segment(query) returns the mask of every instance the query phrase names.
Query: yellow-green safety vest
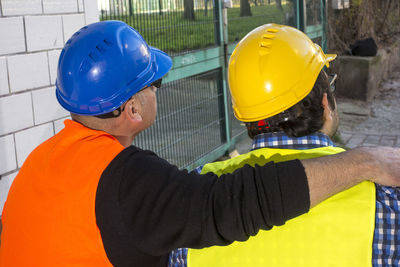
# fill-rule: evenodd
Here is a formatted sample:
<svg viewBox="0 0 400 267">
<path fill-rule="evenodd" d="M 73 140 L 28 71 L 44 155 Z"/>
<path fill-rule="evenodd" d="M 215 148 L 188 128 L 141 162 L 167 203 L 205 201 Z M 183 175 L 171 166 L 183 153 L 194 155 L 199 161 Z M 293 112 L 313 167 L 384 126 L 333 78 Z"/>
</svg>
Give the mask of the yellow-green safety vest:
<svg viewBox="0 0 400 267">
<path fill-rule="evenodd" d="M 370 182 L 365 182 L 333 196 L 311 209 L 308 213 L 288 221 L 283 226 L 275 227 L 268 231 L 261 230 L 257 235 L 244 242 L 235 242 L 228 246 L 217 246 L 201 249 L 189 249 L 188 256 L 188 267 L 266 267 L 289 267 L 313 266 L 317 267 L 334 266 L 364 267 L 372 265 L 372 246 L 374 229 L 375 209 L 375 185 Z M 344 149 L 333 147 L 324 147 L 308 150 L 272 149 L 266 148 L 253 151 L 226 161 L 211 163 L 204 166 L 202 173 L 212 172 L 218 175 L 229 173 L 246 164 L 253 166 L 256 164 L 261 165 L 271 161 L 277 162 L 295 159 L 306 159 L 340 153 Z"/>
</svg>

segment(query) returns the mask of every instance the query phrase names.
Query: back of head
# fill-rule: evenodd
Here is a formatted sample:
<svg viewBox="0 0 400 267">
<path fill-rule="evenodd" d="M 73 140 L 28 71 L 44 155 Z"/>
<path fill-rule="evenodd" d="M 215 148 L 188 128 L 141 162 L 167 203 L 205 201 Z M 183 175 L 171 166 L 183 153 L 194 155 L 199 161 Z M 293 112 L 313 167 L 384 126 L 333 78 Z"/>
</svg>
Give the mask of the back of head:
<svg viewBox="0 0 400 267">
<path fill-rule="evenodd" d="M 254 138 L 257 134 L 272 132 L 285 132 L 288 136 L 295 137 L 299 137 L 312 134 L 322 129 L 324 120 L 323 119 L 324 110 L 321 104 L 324 92 L 325 94 L 326 92 L 329 105 L 331 110 L 335 110 L 336 104 L 333 93 L 330 89 L 330 82 L 327 75 L 323 69 L 319 74 L 317 79 L 310 93 L 303 99 L 288 109 L 276 115 L 259 121 L 251 122 L 246 122 L 249 137 Z"/>
<path fill-rule="evenodd" d="M 324 66 L 329 66 L 329 62 L 334 59 L 337 55 L 325 55 L 321 48 L 315 44 L 302 32 L 292 27 L 274 24 L 268 24 L 259 27 L 247 34 L 238 44 L 232 54 L 229 64 L 228 78 L 234 113 L 239 120 L 246 122 L 253 122 L 272 117 L 289 109 L 306 97 L 314 86 L 321 71 Z"/>
<path fill-rule="evenodd" d="M 56 87 L 56 95 L 59 102 L 64 108 L 74 114 L 89 116 L 101 115 L 111 112 L 119 107 L 133 95 L 145 87 L 164 76 L 172 66 L 172 59 L 165 53 L 148 45 L 141 35 L 126 23 L 119 21 L 104 21 L 87 25 L 75 33 L 66 43 L 61 53 L 58 64 Z"/>
</svg>

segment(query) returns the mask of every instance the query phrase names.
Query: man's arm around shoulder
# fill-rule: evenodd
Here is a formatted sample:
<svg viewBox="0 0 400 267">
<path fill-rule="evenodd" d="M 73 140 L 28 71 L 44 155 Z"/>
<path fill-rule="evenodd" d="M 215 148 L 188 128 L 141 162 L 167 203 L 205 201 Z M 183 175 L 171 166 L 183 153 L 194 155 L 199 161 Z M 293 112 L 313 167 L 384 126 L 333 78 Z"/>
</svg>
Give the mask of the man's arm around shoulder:
<svg viewBox="0 0 400 267">
<path fill-rule="evenodd" d="M 306 172 L 309 186 L 310 196 L 310 206 L 312 207 L 329 197 L 337 193 L 347 189 L 361 182 L 366 180 L 383 185 L 392 186 L 400 186 L 400 148 L 381 147 L 371 148 L 360 147 L 341 153 L 325 157 L 301 160 Z"/>
</svg>

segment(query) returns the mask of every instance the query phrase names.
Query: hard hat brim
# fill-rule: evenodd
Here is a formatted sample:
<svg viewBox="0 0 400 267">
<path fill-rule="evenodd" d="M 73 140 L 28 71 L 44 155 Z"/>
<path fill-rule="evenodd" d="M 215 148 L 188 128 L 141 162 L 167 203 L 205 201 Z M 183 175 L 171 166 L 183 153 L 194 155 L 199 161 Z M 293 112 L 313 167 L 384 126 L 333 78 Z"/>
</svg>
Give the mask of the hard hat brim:
<svg viewBox="0 0 400 267">
<path fill-rule="evenodd" d="M 154 76 L 149 82 L 148 85 L 149 85 L 153 82 L 163 77 L 164 75 L 168 73 L 172 66 L 172 59 L 164 52 L 156 48 L 150 46 L 150 48 L 155 57 L 158 67 L 157 71 Z"/>
</svg>

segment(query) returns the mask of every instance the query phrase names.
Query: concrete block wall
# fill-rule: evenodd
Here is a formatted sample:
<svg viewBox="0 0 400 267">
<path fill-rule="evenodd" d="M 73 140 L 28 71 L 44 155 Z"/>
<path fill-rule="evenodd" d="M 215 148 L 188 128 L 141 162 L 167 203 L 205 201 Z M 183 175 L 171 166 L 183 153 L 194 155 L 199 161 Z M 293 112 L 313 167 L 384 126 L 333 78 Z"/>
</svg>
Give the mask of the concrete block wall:
<svg viewBox="0 0 400 267">
<path fill-rule="evenodd" d="M 347 98 L 365 101 L 371 101 L 378 91 L 379 85 L 383 79 L 385 79 L 396 69 L 400 66 L 400 40 L 396 40 L 391 46 L 384 49 L 379 49 L 377 55 L 373 57 L 349 56 L 339 56 L 338 59 L 333 62 L 332 67 L 338 75 L 336 86 L 336 91 L 337 95 Z"/>
<path fill-rule="evenodd" d="M 11 184 L 29 153 L 39 144 L 52 136 L 63 128 L 63 121 L 70 116 L 58 103 L 55 96 L 56 69 L 59 55 L 65 43 L 74 32 L 85 25 L 98 21 L 97 0 L 0 0 L 0 156 L 0 215 Z"/>
</svg>

